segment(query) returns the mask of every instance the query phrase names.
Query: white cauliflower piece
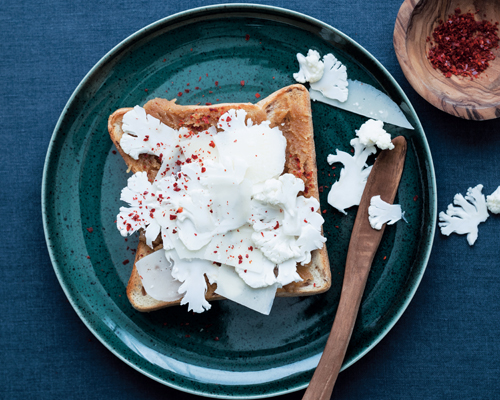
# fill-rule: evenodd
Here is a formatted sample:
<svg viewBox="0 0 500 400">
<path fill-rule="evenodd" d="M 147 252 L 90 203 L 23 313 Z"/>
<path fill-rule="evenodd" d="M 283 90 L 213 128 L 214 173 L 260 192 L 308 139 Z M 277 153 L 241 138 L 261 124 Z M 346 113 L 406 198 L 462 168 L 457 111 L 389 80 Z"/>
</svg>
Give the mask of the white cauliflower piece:
<svg viewBox="0 0 500 400">
<path fill-rule="evenodd" d="M 304 190 L 304 182 L 292 174 L 287 173 L 282 175 L 277 179 L 270 179 L 261 184 L 255 185 L 254 184 L 252 196 L 254 200 L 258 200 L 262 203 L 270 204 L 276 206 L 281 204 L 285 206 L 286 209 L 292 210 L 295 205 L 297 196 L 299 192 Z"/>
<path fill-rule="evenodd" d="M 448 236 L 454 232 L 458 234 L 467 234 L 467 240 L 470 246 L 474 244 L 478 236 L 478 225 L 486 220 L 489 216 L 487 207 L 485 197 L 482 193 L 483 185 L 480 184 L 475 187 L 468 189 L 465 197 L 461 194 L 455 194 L 453 203 L 458 206 L 456 207 L 450 204 L 445 212 L 439 212 L 439 225 L 442 234 Z"/>
<path fill-rule="evenodd" d="M 297 60 L 298 60 L 300 69 L 299 72 L 293 74 L 294 79 L 299 83 L 314 82 L 320 80 L 323 75 L 324 67 L 324 63 L 320 60 L 321 56 L 317 51 L 310 49 L 308 52 L 307 57 L 299 53 L 297 55 Z"/>
<path fill-rule="evenodd" d="M 117 227 L 120 233 L 124 237 L 133 233 L 142 228 L 145 230 L 146 243 L 152 248 L 152 243 L 157 237 L 160 232 L 161 227 L 154 219 L 155 212 L 159 205 L 155 193 L 157 189 L 156 185 L 149 182 L 146 172 L 138 172 L 130 177 L 127 182 L 127 186 L 122 190 L 120 199 L 128 203 L 130 207 L 120 207 L 120 211 L 117 217 Z"/>
<path fill-rule="evenodd" d="M 487 196 L 486 199 L 487 208 L 491 213 L 498 214 L 500 213 L 500 185 L 492 194 Z"/>
<path fill-rule="evenodd" d="M 310 87 L 314 90 L 320 91 L 325 97 L 337 100 L 340 102 L 345 102 L 348 97 L 348 90 L 347 71 L 345 66 L 339 61 L 336 58 L 333 54 L 328 54 L 323 57 L 324 65 L 324 73 L 320 80 L 316 82 L 311 82 Z"/>
<path fill-rule="evenodd" d="M 359 130 L 356 130 L 356 134 L 360 139 L 361 143 L 366 146 L 376 146 L 382 150 L 388 149 L 391 150 L 395 147 L 391 140 L 391 135 L 383 129 L 383 121 L 371 119 L 362 124 Z"/>
<path fill-rule="evenodd" d="M 197 313 L 201 313 L 211 308 L 210 303 L 206 300 L 205 295 L 207 288 L 207 284 L 205 278 L 206 275 L 210 284 L 216 282 L 218 274 L 218 267 L 211 261 L 200 259 L 180 259 L 175 250 L 166 251 L 166 257 L 173 264 L 171 273 L 173 278 L 183 283 L 178 290 L 178 294 L 184 294 L 180 304 L 188 304 L 188 311 L 192 310 Z"/>
<path fill-rule="evenodd" d="M 400 205 L 396 204 L 397 205 L 391 204 L 386 202 L 381 199 L 380 195 L 376 196 L 373 196 L 370 201 L 370 205 L 368 209 L 369 216 L 369 220 L 370 224 L 373 229 L 380 230 L 384 223 L 391 225 L 404 218 L 404 213 Z"/>
<path fill-rule="evenodd" d="M 344 168 L 341 170 L 339 180 L 333 184 L 328 195 L 327 202 L 332 206 L 347 215 L 345 209 L 359 204 L 365 187 L 367 179 L 373 166 L 366 166 L 366 161 L 370 155 L 376 153 L 376 148 L 373 146 L 365 146 L 361 143 L 359 138 L 353 138 L 350 143 L 354 148 L 354 156 L 336 149 L 337 155 L 328 155 L 327 160 L 329 164 L 339 162 L 344 164 Z"/>
<path fill-rule="evenodd" d="M 185 157 L 180 150 L 179 141 L 179 134 L 183 135 L 188 132 L 186 128 L 182 128 L 177 131 L 164 124 L 156 118 L 147 114 L 143 107 L 135 106 L 132 110 L 124 114 L 122 127 L 123 135 L 120 140 L 120 145 L 126 153 L 136 160 L 138 159 L 140 154 L 147 154 L 154 155 L 159 157 L 162 165 L 158 174 L 158 178 L 165 175 L 166 171 L 172 170 L 176 172 L 180 169 L 176 163 L 176 160 L 185 161 Z"/>
<path fill-rule="evenodd" d="M 277 264 L 281 264 L 291 259 L 306 265 L 310 260 L 310 252 L 315 249 L 321 248 L 326 240 L 321 234 L 321 226 L 324 220 L 317 212 L 320 203 L 314 198 L 297 197 L 298 192 L 304 188 L 302 180 L 290 174 L 286 174 L 277 179 L 269 180 L 254 190 L 252 204 L 252 216 L 249 221 L 255 231 L 252 235 L 252 240 L 268 259 Z"/>
</svg>

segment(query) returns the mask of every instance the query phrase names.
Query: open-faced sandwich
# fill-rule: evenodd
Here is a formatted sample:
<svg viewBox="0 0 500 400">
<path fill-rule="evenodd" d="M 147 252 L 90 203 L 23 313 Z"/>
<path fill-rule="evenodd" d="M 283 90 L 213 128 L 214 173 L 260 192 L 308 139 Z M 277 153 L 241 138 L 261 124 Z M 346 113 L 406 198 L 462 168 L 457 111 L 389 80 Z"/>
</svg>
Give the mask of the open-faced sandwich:
<svg viewBox="0 0 500 400">
<path fill-rule="evenodd" d="M 246 103 L 182 106 L 166 99 L 153 99 L 141 107 L 119 109 L 110 116 L 108 126 L 111 138 L 132 173 L 120 197 L 128 205 L 120 208 L 116 226 L 124 237 L 140 230 L 140 238 L 133 269 L 127 288 L 127 295 L 132 305 L 139 311 L 153 311 L 169 306 L 187 304 L 190 310 L 201 312 L 210 308 L 209 301 L 227 298 L 265 314 L 269 313 L 275 296 L 303 296 L 322 293 L 330 287 L 331 275 L 322 227 L 323 219 L 320 213 L 312 119 L 309 94 L 303 85 L 291 85 L 276 92 L 255 104 Z"/>
</svg>

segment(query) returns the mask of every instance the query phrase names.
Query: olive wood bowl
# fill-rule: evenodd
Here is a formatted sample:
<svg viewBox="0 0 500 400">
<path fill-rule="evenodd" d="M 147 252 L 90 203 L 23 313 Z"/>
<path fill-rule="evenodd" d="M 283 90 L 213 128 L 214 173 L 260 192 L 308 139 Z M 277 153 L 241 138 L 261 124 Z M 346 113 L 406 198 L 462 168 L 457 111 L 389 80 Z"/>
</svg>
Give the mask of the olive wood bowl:
<svg viewBox="0 0 500 400">
<path fill-rule="evenodd" d="M 500 117 L 500 48 L 494 49 L 493 54 L 497 57 L 489 63 L 489 67 L 472 80 L 471 78 L 452 75 L 447 79 L 439 69 L 434 69 L 427 57 L 432 41 L 432 33 L 438 25 L 440 20 L 446 21 L 449 15 L 453 15 L 455 9 L 459 7 L 462 13 L 481 11 L 476 15 L 476 19 L 485 19 L 493 23 L 500 20 L 500 0 L 405 0 L 400 9 L 396 20 L 393 39 L 395 51 L 401 67 L 407 79 L 414 89 L 426 100 L 436 107 L 452 115 L 471 120 L 486 120 Z M 430 42 L 426 41 L 427 37 L 431 38 Z"/>
</svg>

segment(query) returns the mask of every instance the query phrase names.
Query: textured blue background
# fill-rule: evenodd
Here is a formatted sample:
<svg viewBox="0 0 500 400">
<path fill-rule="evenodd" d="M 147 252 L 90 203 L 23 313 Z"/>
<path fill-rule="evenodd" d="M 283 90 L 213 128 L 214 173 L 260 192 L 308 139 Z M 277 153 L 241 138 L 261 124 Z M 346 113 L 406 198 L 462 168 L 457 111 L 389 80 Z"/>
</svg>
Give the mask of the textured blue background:
<svg viewBox="0 0 500 400">
<path fill-rule="evenodd" d="M 0 214 L 4 220 L 4 232 L 0 254 L 0 398 L 11 399 L 194 399 L 198 397 L 176 391 L 151 380 L 122 362 L 93 337 L 70 306 L 53 272 L 46 247 L 41 220 L 40 190 L 44 159 L 53 128 L 68 98 L 89 69 L 116 44 L 137 30 L 161 18 L 182 10 L 215 3 L 207 1 L 70 1 L 54 0 L 50 2 L 4 0 L 0 6 L 0 189 Z M 432 255 L 426 273 L 414 299 L 398 323 L 372 351 L 340 375 L 334 393 L 334 399 L 494 399 L 500 397 L 500 256 L 500 216 L 494 216 L 480 226 L 479 240 L 471 249 L 463 237 L 455 235 L 449 238 L 436 234 Z M 435 163 L 439 210 L 444 210 L 456 193 L 482 182 L 488 195 L 500 184 L 500 121 L 470 122 L 452 117 L 434 108 L 419 97 L 406 81 L 397 61 L 392 44 L 393 27 L 401 0 L 372 1 L 364 0 L 299 1 L 279 0 L 260 3 L 289 8 L 322 20 L 350 36 L 375 56 L 398 81 L 411 100 L 426 132 Z M 284 400 L 301 399 L 303 391 L 280 397 Z"/>
</svg>

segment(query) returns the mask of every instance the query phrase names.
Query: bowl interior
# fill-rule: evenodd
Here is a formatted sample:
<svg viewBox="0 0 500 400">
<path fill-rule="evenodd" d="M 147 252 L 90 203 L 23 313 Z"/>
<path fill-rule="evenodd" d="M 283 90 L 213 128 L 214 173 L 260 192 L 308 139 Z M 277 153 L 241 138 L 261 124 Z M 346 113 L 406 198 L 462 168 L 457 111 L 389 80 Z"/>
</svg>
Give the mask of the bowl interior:
<svg viewBox="0 0 500 400">
<path fill-rule="evenodd" d="M 482 120 L 496 118 L 500 107 L 500 87 L 499 83 L 500 75 L 500 49 L 494 49 L 493 53 L 498 57 L 489 62 L 489 67 L 474 79 L 453 75 L 448 78 L 438 69 L 434 69 L 428 58 L 428 52 L 434 43 L 432 33 L 441 21 L 445 21 L 453 14 L 458 6 L 462 13 L 469 12 L 476 14 L 476 20 L 487 20 L 493 23 L 500 20 L 500 2 L 491 0 L 459 0 L 455 1 L 447 0 L 422 0 L 416 5 L 407 22 L 404 43 L 405 60 L 401 62 L 401 55 L 396 48 L 401 65 L 407 78 L 418 93 L 435 106 L 451 114 L 468 119 Z"/>
</svg>

